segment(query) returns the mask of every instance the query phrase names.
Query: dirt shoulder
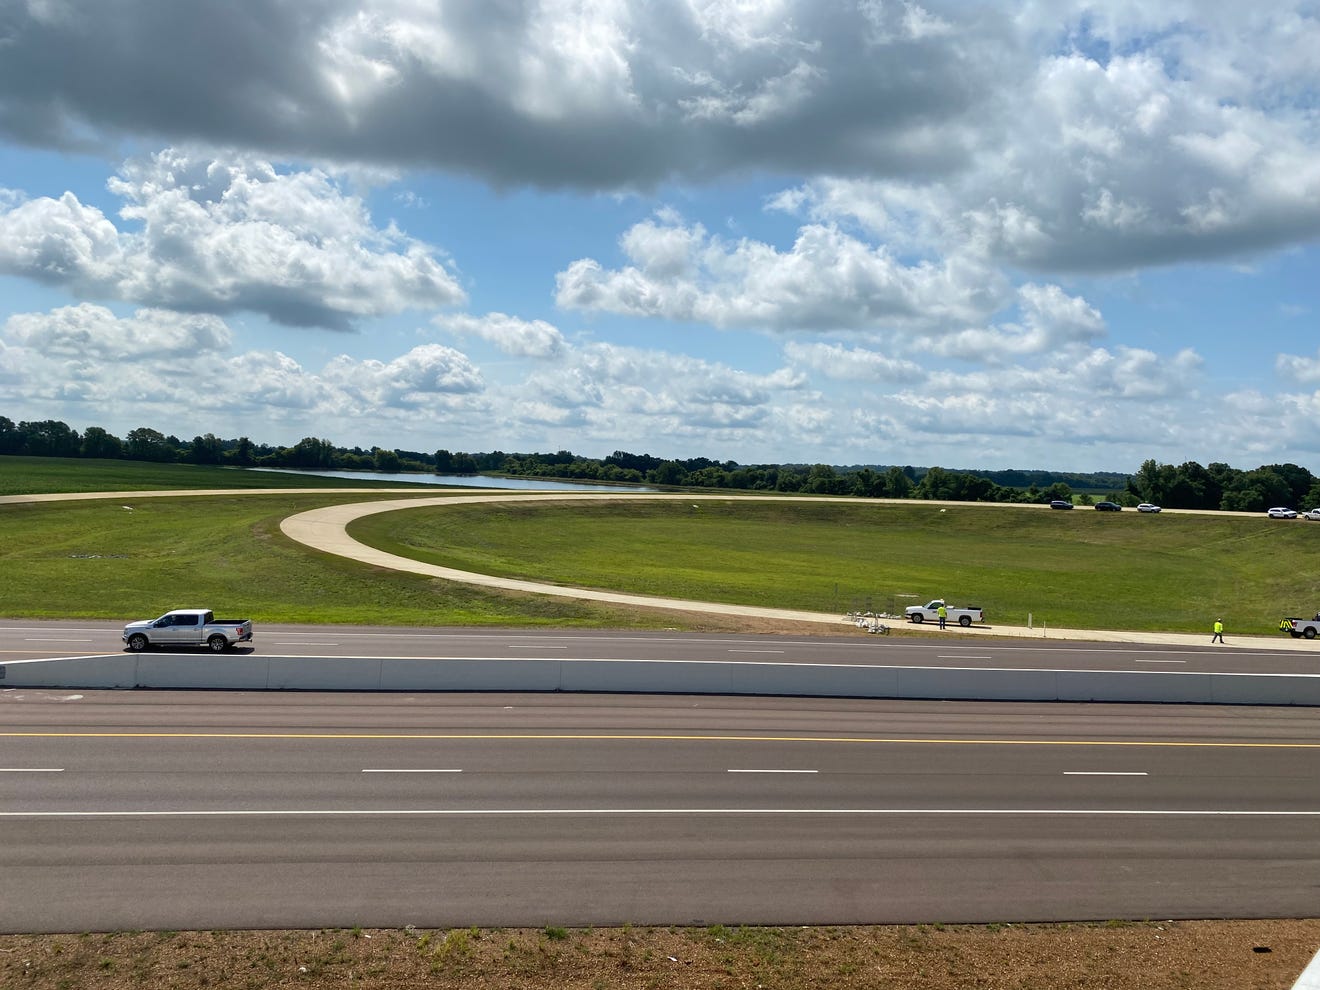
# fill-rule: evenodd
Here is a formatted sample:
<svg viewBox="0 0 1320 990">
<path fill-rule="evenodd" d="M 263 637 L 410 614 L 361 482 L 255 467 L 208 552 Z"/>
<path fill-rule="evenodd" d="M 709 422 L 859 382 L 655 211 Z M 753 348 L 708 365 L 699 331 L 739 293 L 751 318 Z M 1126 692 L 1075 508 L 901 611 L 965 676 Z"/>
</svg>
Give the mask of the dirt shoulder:
<svg viewBox="0 0 1320 990">
<path fill-rule="evenodd" d="M 274 932 L 189 932 L 0 936 L 0 988 L 103 990 L 240 987 L 250 990 L 292 986 L 394 990 L 439 986 L 475 990 L 522 988 L 697 990 L 828 988 L 835 990 L 1174 990 L 1289 990 L 1320 944 L 1320 919 L 1035 925 L 740 928 L 361 930 Z"/>
</svg>

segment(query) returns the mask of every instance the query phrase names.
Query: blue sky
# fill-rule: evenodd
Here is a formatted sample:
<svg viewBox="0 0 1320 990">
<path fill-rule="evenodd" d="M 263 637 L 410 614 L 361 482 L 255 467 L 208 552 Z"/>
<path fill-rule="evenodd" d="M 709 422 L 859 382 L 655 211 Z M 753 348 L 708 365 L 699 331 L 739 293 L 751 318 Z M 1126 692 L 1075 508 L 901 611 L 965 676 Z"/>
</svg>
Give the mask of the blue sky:
<svg viewBox="0 0 1320 990">
<path fill-rule="evenodd" d="M 407 449 L 628 451 L 723 460 L 1133 471 L 1143 460 L 1320 465 L 1320 115 L 1320 3 L 1210 0 L 978 3 L 967 0 L 667 0 L 512 0 L 494 5 L 426 0 L 188 0 L 0 0 L 0 415 L 126 432 L 144 425 L 188 439 L 203 432 L 288 445 L 305 436 Z"/>
</svg>

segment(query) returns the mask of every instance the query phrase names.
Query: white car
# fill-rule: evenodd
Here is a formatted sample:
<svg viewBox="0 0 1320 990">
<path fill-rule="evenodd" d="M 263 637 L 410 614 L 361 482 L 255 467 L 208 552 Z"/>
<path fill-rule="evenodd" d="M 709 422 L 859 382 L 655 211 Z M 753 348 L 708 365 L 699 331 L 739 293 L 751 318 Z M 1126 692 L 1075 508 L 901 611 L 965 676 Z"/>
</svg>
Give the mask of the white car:
<svg viewBox="0 0 1320 990">
<path fill-rule="evenodd" d="M 1320 521 L 1320 508 L 1315 508 L 1301 513 L 1302 518 L 1313 521 Z"/>
<path fill-rule="evenodd" d="M 1161 506 L 1150 503 L 1140 503 L 1137 507 L 1138 512 L 1147 513 L 1159 513 L 1161 510 Z"/>
<path fill-rule="evenodd" d="M 1268 517 L 1274 519 L 1293 519 L 1297 518 L 1297 512 L 1291 508 L 1281 507 L 1273 507 L 1267 510 Z"/>
</svg>

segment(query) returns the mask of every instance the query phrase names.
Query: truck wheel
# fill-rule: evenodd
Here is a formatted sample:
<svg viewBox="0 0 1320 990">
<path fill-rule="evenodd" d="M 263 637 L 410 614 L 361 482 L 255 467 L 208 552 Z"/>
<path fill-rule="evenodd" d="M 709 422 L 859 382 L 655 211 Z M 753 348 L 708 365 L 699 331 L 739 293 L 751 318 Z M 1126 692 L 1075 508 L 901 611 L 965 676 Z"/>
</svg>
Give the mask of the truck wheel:
<svg viewBox="0 0 1320 990">
<path fill-rule="evenodd" d="M 146 649 L 149 644 L 146 636 L 140 633 L 129 636 L 127 643 L 130 650 L 136 652 L 140 652 Z"/>
<path fill-rule="evenodd" d="M 1305 629 L 1303 633 L 1304 638 L 1309 640 L 1315 638 L 1317 633 L 1314 626 L 1310 626 Z"/>
<path fill-rule="evenodd" d="M 924 616 L 920 613 L 913 613 L 911 616 L 911 621 L 917 624 L 921 624 L 924 620 Z"/>
<path fill-rule="evenodd" d="M 212 652 L 217 653 L 223 652 L 227 649 L 228 645 L 226 638 L 222 635 L 217 634 L 210 637 L 207 642 L 207 646 Z"/>
<path fill-rule="evenodd" d="M 959 619 L 960 626 L 965 627 L 969 627 L 973 624 L 970 616 L 961 616 Z"/>
</svg>

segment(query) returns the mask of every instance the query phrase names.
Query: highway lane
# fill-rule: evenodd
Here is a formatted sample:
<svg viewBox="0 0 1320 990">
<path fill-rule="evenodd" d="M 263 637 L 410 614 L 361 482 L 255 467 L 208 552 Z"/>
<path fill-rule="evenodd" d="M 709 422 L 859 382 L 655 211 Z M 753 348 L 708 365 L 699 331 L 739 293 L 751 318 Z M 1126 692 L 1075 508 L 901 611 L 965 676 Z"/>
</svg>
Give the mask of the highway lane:
<svg viewBox="0 0 1320 990">
<path fill-rule="evenodd" d="M 145 928 L 775 923 L 1055 920 L 1096 918 L 1314 915 L 1320 876 L 1320 712 L 1290 709 L 944 703 L 815 699 L 530 695 L 274 695 L 236 692 L 0 692 L 0 824 L 6 867 L 0 929 L 56 931 Z"/>
<path fill-rule="evenodd" d="M 656 632 L 583 631 L 507 629 L 410 629 L 386 627 L 267 625 L 256 627 L 254 642 L 237 652 L 269 656 L 334 656 L 393 657 L 708 660 L 777 663 L 874 664 L 910 666 L 1042 668 L 1249 673 L 1320 673 L 1320 645 L 1287 641 L 1276 650 L 1160 644 L 968 638 L 951 629 L 946 637 L 926 633 L 907 635 L 901 623 L 889 636 L 868 635 L 841 622 L 838 636 L 721 635 Z M 0 660 L 122 653 L 121 624 L 69 621 L 44 622 L 0 620 Z"/>
</svg>

